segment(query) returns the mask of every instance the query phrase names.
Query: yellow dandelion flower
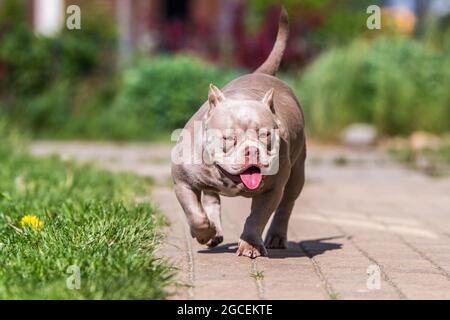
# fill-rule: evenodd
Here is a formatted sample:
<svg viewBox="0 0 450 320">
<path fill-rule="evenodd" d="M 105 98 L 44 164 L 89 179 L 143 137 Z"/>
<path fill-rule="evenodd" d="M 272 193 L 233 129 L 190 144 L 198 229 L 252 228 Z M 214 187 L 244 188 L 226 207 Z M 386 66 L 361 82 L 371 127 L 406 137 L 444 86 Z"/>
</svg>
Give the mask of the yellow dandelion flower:
<svg viewBox="0 0 450 320">
<path fill-rule="evenodd" d="M 26 226 L 30 226 L 32 229 L 37 230 L 41 230 L 43 226 L 43 221 L 40 220 L 37 216 L 31 215 L 26 215 L 22 217 L 20 223 L 22 227 Z"/>
</svg>

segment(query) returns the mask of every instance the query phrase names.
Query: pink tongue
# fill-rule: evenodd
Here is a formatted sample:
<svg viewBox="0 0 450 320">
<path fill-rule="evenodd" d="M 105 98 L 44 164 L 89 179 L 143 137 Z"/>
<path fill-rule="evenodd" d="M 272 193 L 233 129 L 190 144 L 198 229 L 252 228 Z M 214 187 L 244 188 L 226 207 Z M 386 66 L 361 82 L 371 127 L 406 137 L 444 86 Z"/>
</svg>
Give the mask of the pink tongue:
<svg viewBox="0 0 450 320">
<path fill-rule="evenodd" d="M 240 177 L 245 186 L 249 189 L 253 190 L 259 187 L 260 184 L 262 180 L 262 175 L 259 168 L 253 167 L 251 167 L 239 175 L 241 176 Z"/>
</svg>

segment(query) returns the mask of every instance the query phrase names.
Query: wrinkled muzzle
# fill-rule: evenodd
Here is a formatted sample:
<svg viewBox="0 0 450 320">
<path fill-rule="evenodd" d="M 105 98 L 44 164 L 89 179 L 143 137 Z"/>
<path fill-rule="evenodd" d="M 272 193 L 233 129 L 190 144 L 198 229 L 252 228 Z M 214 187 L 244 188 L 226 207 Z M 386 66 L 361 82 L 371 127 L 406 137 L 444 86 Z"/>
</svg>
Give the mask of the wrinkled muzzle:
<svg viewBox="0 0 450 320">
<path fill-rule="evenodd" d="M 208 143 L 205 149 L 209 163 L 214 164 L 219 166 L 231 175 L 239 175 L 245 171 L 252 167 L 256 167 L 260 169 L 262 175 L 273 175 L 278 172 L 279 150 L 279 139 L 274 139 L 271 150 L 268 150 L 267 145 L 261 141 L 246 139 L 228 152 L 224 152 L 220 143 Z"/>
</svg>

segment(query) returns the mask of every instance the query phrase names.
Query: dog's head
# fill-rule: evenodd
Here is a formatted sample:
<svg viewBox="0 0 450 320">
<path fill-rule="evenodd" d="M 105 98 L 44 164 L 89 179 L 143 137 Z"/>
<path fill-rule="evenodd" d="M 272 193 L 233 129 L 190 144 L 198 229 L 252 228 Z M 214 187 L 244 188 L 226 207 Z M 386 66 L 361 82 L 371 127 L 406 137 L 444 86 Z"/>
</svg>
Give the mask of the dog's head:
<svg viewBox="0 0 450 320">
<path fill-rule="evenodd" d="M 209 164 L 216 166 L 222 174 L 230 179 L 237 185 L 241 183 L 249 190 L 255 190 L 261 187 L 264 176 L 276 174 L 278 170 L 279 138 L 279 122 L 274 110 L 274 90 L 270 89 L 261 100 L 233 99 L 226 98 L 216 86 L 210 85 L 208 97 L 209 106 L 204 118 L 205 132 L 204 146 L 205 156 Z"/>
</svg>

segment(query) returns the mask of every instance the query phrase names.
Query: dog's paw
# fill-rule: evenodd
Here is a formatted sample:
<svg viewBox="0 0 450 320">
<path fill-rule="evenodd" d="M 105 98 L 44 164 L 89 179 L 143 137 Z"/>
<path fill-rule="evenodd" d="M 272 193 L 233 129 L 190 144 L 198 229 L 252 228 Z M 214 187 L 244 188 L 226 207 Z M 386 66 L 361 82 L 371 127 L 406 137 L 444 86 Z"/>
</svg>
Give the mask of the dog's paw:
<svg viewBox="0 0 450 320">
<path fill-rule="evenodd" d="M 264 243 L 265 247 L 269 249 L 286 249 L 287 247 L 287 236 L 276 233 L 273 233 L 269 232 L 266 237 Z"/>
<path fill-rule="evenodd" d="M 215 235 L 213 238 L 208 241 L 206 245 L 211 248 L 214 247 L 223 242 L 223 236 L 221 235 Z"/>
<path fill-rule="evenodd" d="M 207 243 L 214 238 L 216 234 L 216 230 L 215 229 L 210 227 L 204 228 L 196 228 L 192 227 L 190 228 L 191 236 L 194 238 L 201 244 L 205 244 Z"/>
<path fill-rule="evenodd" d="M 239 256 L 244 256 L 248 257 L 252 259 L 256 258 L 260 256 L 267 256 L 267 251 L 262 243 L 258 245 L 255 246 L 241 239 L 239 242 L 239 246 L 237 252 L 235 253 Z"/>
</svg>

